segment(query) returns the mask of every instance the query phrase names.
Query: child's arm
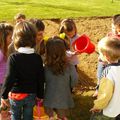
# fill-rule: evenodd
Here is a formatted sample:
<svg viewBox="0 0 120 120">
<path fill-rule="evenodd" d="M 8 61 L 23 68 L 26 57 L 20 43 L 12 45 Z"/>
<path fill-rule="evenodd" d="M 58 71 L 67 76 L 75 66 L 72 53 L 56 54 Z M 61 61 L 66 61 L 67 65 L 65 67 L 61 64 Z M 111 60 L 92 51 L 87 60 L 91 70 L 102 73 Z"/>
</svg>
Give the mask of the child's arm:
<svg viewBox="0 0 120 120">
<path fill-rule="evenodd" d="M 0 51 L 0 62 L 3 60 L 4 56 L 1 50 Z"/>
<path fill-rule="evenodd" d="M 44 71 L 42 58 L 40 56 L 40 58 L 39 62 L 40 60 L 39 65 L 39 69 L 40 69 L 38 74 L 38 78 L 37 91 L 37 98 L 39 99 L 43 99 L 44 95 L 44 84 L 45 80 Z"/>
<path fill-rule="evenodd" d="M 8 59 L 8 68 L 5 80 L 2 87 L 1 94 L 2 99 L 7 99 L 8 98 L 8 94 L 11 89 L 13 86 L 13 85 L 16 81 L 15 72 L 16 72 L 14 68 L 15 68 L 14 60 L 12 56 L 11 55 Z"/>
<path fill-rule="evenodd" d="M 90 110 L 94 112 L 98 110 L 101 110 L 107 106 L 112 97 L 114 88 L 114 83 L 110 80 L 106 78 L 102 78 L 101 81 L 98 93 L 98 97 L 97 98 L 94 102 L 94 105 L 92 109 Z"/>
<path fill-rule="evenodd" d="M 69 66 L 71 67 L 70 70 L 70 82 L 71 80 L 70 87 L 73 88 L 78 82 L 78 74 L 76 70 L 74 65 Z"/>
<path fill-rule="evenodd" d="M 80 53 L 76 51 L 72 52 L 74 51 L 67 50 L 66 53 L 67 57 L 71 58 L 72 57 L 75 55 L 79 55 Z"/>
</svg>

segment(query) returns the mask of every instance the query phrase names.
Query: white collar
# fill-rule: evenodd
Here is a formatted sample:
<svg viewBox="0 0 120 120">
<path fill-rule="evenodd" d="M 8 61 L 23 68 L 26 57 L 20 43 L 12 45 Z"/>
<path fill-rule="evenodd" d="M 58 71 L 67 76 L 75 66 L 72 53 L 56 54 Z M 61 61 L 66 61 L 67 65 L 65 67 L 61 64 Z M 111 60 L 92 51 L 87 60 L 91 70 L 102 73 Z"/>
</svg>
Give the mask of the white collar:
<svg viewBox="0 0 120 120">
<path fill-rule="evenodd" d="M 17 51 L 20 53 L 31 54 L 35 52 L 34 48 L 26 47 L 20 47 L 20 49 L 19 47 Z"/>
</svg>

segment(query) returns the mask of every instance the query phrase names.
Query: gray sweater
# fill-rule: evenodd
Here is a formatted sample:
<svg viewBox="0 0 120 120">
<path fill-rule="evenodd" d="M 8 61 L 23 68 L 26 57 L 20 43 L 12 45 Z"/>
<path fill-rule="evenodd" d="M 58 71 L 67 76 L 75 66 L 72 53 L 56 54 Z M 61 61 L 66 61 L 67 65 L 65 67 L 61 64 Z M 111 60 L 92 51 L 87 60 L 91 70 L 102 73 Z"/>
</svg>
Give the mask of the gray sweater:
<svg viewBox="0 0 120 120">
<path fill-rule="evenodd" d="M 71 88 L 75 86 L 77 84 L 78 80 L 78 76 L 76 71 L 75 66 L 69 64 L 67 68 L 64 73 L 64 75 L 62 74 L 58 75 L 54 75 L 51 71 L 50 68 L 46 67 L 45 68 L 45 79 L 46 83 L 45 92 L 44 102 L 44 106 L 50 108 L 62 109 L 66 109 L 74 107 L 74 104 L 71 93 Z"/>
</svg>

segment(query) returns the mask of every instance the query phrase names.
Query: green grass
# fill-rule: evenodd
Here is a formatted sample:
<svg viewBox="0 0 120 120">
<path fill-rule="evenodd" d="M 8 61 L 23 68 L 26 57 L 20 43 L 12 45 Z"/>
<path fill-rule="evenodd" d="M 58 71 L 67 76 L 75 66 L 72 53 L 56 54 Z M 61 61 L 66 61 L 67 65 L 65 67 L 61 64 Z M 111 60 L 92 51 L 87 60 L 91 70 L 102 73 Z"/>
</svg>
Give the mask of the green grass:
<svg viewBox="0 0 120 120">
<path fill-rule="evenodd" d="M 89 120 L 92 113 L 91 114 L 90 110 L 93 106 L 93 101 L 92 94 L 95 92 L 91 91 L 87 91 L 89 92 L 85 92 L 82 94 L 78 95 L 74 95 L 75 107 L 75 108 L 71 110 L 71 113 L 70 120 Z"/>
<path fill-rule="evenodd" d="M 119 8 L 120 4 L 120 0 L 114 0 L 113 4 L 112 1 L 113 0 L 0 0 L 0 20 L 12 20 L 15 14 L 16 14 L 19 12 L 25 13 L 28 18 L 40 18 L 44 19 L 57 18 L 75 18 L 80 17 L 101 16 L 110 16 L 115 14 L 120 13 L 120 9 Z"/>
</svg>

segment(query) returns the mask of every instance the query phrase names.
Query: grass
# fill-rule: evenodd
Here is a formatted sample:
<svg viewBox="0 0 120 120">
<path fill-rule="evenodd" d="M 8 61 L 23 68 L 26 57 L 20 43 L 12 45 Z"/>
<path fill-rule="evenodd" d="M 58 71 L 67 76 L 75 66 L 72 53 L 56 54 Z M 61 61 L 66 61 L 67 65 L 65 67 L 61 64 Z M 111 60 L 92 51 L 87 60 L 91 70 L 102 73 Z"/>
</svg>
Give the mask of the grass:
<svg viewBox="0 0 120 120">
<path fill-rule="evenodd" d="M 85 93 L 85 90 L 82 94 L 78 95 L 74 95 L 74 98 L 73 96 L 75 103 L 75 110 L 74 108 L 71 112 L 71 118 L 70 116 L 71 119 L 69 120 L 89 120 L 91 115 L 91 112 L 89 111 L 93 106 L 93 98 L 91 97 L 93 93 L 93 91 L 86 91 Z"/>
<path fill-rule="evenodd" d="M 119 8 L 120 4 L 120 0 L 114 0 L 113 4 L 112 1 L 113 0 L 68 0 L 70 1 L 66 0 L 0 0 L 0 6 L 1 4 L 0 11 L 0 20 L 8 20 L 8 21 L 13 19 L 14 15 L 20 12 L 24 13 L 29 18 L 40 18 L 44 19 L 57 18 L 74 18 L 81 17 L 98 16 L 110 16 L 115 14 L 120 13 L 120 9 Z"/>
</svg>

